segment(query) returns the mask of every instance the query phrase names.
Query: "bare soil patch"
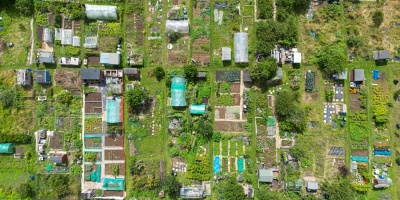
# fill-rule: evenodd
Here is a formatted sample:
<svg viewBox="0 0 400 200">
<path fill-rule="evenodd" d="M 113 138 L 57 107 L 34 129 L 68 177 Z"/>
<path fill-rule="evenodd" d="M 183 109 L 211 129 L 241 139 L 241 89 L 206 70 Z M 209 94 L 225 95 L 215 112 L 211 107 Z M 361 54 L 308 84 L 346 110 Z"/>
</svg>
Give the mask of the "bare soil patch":
<svg viewBox="0 0 400 200">
<path fill-rule="evenodd" d="M 81 89 L 82 82 L 80 78 L 80 74 L 79 71 L 73 70 L 56 70 L 54 73 L 54 78 L 56 85 L 59 85 L 66 89 Z"/>
<path fill-rule="evenodd" d="M 234 94 L 234 106 L 239 106 L 240 104 L 241 99 L 240 94 Z"/>
<path fill-rule="evenodd" d="M 216 126 L 216 131 L 229 132 L 245 132 L 244 128 L 245 122 L 241 122 L 223 121 L 217 121 L 215 122 Z"/>
<path fill-rule="evenodd" d="M 54 133 L 52 137 L 50 137 L 50 149 L 61 149 L 63 148 L 62 135 L 64 133 L 62 133 L 58 131 L 54 132 Z"/>
<path fill-rule="evenodd" d="M 88 59 L 88 65 L 99 65 L 100 63 L 100 56 L 89 56 Z"/>
<path fill-rule="evenodd" d="M 233 93 L 240 93 L 240 83 L 231 83 L 230 88 L 230 92 Z"/>
<path fill-rule="evenodd" d="M 89 93 L 85 94 L 85 99 L 86 103 L 88 101 L 97 101 L 101 102 L 102 100 L 102 94 L 99 92 L 95 92 L 93 93 Z"/>
<path fill-rule="evenodd" d="M 102 108 L 102 102 L 86 102 L 85 105 L 85 113 L 87 114 L 91 113 L 89 114 L 101 114 L 103 109 Z"/>
<path fill-rule="evenodd" d="M 110 137 L 106 136 L 105 139 L 105 146 L 121 147 L 123 146 L 123 141 L 124 143 L 123 137 Z"/>
<path fill-rule="evenodd" d="M 105 197 L 112 197 L 116 196 L 119 197 L 123 197 L 124 193 L 124 191 L 118 191 L 104 190 L 103 195 Z"/>
<path fill-rule="evenodd" d="M 225 119 L 226 109 L 227 108 L 216 108 L 215 108 L 217 112 L 218 110 L 218 119 Z"/>
<path fill-rule="evenodd" d="M 172 51 L 168 53 L 168 63 L 171 65 L 183 65 L 187 63 L 187 58 L 186 56 L 181 53 L 183 52 L 177 51 Z"/>
<path fill-rule="evenodd" d="M 368 150 L 351 150 L 351 155 L 356 156 L 368 156 L 369 155 Z"/>
<path fill-rule="evenodd" d="M 85 138 L 85 148 L 92 149 L 90 148 L 100 149 L 101 147 L 101 141 L 99 139 L 101 138 Z"/>
<path fill-rule="evenodd" d="M 350 94 L 350 109 L 353 113 L 357 111 L 362 110 L 361 106 L 361 102 L 358 99 L 358 94 Z"/>
<path fill-rule="evenodd" d="M 119 168 L 119 174 L 117 175 L 125 175 L 125 164 L 120 163 L 118 164 L 105 164 L 105 174 L 108 175 L 113 175 L 112 173 L 112 169 L 113 165 L 117 165 Z"/>
<path fill-rule="evenodd" d="M 106 150 L 105 153 L 105 160 L 124 160 L 124 154 L 123 150 Z"/>
</svg>

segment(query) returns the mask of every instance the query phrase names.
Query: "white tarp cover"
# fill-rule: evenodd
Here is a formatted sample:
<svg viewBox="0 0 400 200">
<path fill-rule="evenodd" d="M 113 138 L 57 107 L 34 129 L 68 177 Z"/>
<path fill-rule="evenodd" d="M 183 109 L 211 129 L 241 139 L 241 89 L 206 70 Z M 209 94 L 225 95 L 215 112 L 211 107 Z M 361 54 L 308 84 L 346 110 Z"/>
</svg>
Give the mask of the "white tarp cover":
<svg viewBox="0 0 400 200">
<path fill-rule="evenodd" d="M 239 32 L 234 34 L 234 49 L 235 63 L 247 63 L 248 61 L 248 34 L 243 32 Z"/>
<path fill-rule="evenodd" d="M 231 61 L 231 48 L 227 47 L 222 47 L 222 61 Z"/>
<path fill-rule="evenodd" d="M 97 48 L 97 37 L 86 37 L 85 40 L 84 47 L 87 48 Z"/>
<path fill-rule="evenodd" d="M 63 29 L 61 33 L 61 44 L 64 45 L 72 45 L 73 33 L 72 29 Z"/>
<path fill-rule="evenodd" d="M 62 28 L 55 28 L 55 40 L 61 40 L 61 36 Z"/>
<path fill-rule="evenodd" d="M 85 4 L 85 11 L 88 19 L 101 20 L 117 20 L 117 8 L 116 6 L 98 5 L 93 5 Z"/>
<path fill-rule="evenodd" d="M 75 36 L 73 37 L 73 41 L 72 45 L 78 47 L 80 46 L 80 37 L 79 36 Z"/>
<path fill-rule="evenodd" d="M 168 32 L 170 31 L 182 33 L 189 33 L 189 24 L 188 20 L 167 20 L 166 23 L 166 31 Z"/>
</svg>

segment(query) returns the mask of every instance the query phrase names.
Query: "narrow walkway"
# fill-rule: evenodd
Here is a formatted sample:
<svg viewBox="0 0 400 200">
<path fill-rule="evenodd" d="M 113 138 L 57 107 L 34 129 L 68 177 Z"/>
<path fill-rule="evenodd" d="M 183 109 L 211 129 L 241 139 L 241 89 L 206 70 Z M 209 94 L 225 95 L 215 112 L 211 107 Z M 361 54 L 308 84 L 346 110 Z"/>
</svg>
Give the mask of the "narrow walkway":
<svg viewBox="0 0 400 200">
<path fill-rule="evenodd" d="M 273 18 L 276 22 L 276 0 L 273 0 Z"/>
<path fill-rule="evenodd" d="M 27 63 L 25 64 L 30 65 L 32 64 L 32 59 L 34 47 L 34 29 L 33 24 L 34 20 L 33 15 L 30 21 L 30 31 L 31 29 L 30 44 L 31 42 L 30 51 L 28 53 L 27 59 Z"/>
</svg>

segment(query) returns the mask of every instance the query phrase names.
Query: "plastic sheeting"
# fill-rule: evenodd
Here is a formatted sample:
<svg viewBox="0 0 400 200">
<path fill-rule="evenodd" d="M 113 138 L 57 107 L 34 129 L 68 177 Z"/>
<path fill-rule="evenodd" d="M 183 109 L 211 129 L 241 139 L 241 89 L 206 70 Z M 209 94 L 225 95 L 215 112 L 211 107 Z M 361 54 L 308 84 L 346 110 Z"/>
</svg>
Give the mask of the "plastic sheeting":
<svg viewBox="0 0 400 200">
<path fill-rule="evenodd" d="M 243 160 L 244 162 L 243 158 L 240 158 L 237 160 L 238 172 L 243 172 L 244 171 Z"/>
<path fill-rule="evenodd" d="M 190 113 L 193 114 L 199 114 L 197 115 L 205 114 L 206 106 L 203 104 L 191 104 L 190 109 Z"/>
<path fill-rule="evenodd" d="M 97 39 L 97 37 L 86 37 L 85 40 L 84 47 L 87 48 L 97 48 L 98 44 Z"/>
<path fill-rule="evenodd" d="M 118 123 L 122 122 L 121 117 L 120 111 L 120 107 L 121 101 L 113 100 L 107 100 L 107 123 Z"/>
<path fill-rule="evenodd" d="M 367 156 L 351 156 L 351 161 L 362 162 L 364 162 L 368 163 L 368 159 L 369 160 Z"/>
<path fill-rule="evenodd" d="M 220 157 L 218 156 L 214 156 L 214 173 L 220 173 Z"/>
<path fill-rule="evenodd" d="M 118 191 L 124 190 L 124 178 L 104 178 L 103 189 L 110 190 L 120 190 Z"/>
<path fill-rule="evenodd" d="M 116 6 L 98 5 L 92 5 L 86 4 L 85 7 L 85 11 L 88 19 L 99 20 L 117 20 L 117 8 Z"/>
<path fill-rule="evenodd" d="M 239 32 L 234 34 L 234 49 L 235 63 L 247 63 L 248 61 L 248 34 L 243 32 Z"/>
<path fill-rule="evenodd" d="M 167 20 L 166 23 L 166 31 L 168 32 L 170 31 L 182 33 L 189 33 L 189 24 L 188 20 Z"/>
<path fill-rule="evenodd" d="M 182 106 L 186 106 L 185 93 L 186 88 L 185 83 L 186 83 L 185 78 L 179 77 L 174 77 L 176 78 L 172 78 L 171 93 L 171 106 L 178 107 Z"/>
</svg>

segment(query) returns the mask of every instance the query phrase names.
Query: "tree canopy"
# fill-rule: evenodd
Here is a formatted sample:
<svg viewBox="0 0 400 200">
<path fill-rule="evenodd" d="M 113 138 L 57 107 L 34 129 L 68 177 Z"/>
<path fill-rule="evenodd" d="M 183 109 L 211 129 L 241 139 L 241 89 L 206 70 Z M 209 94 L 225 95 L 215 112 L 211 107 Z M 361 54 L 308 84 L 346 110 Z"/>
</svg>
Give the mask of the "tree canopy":
<svg viewBox="0 0 400 200">
<path fill-rule="evenodd" d="M 341 72 L 346 64 L 347 60 L 347 56 L 345 54 L 344 47 L 337 43 L 333 43 L 325 45 L 316 52 L 316 63 L 318 64 L 319 68 L 325 75 L 329 76 L 332 74 Z"/>
<path fill-rule="evenodd" d="M 15 6 L 19 11 L 22 14 L 26 16 L 29 16 L 33 14 L 33 9 L 34 11 L 33 4 L 33 0 L 16 0 L 15 2 Z"/>
<path fill-rule="evenodd" d="M 197 68 L 195 66 L 191 65 L 187 65 L 185 66 L 184 67 L 184 72 L 185 76 L 188 81 L 189 82 L 193 82 L 197 74 Z"/>
<path fill-rule="evenodd" d="M 157 79 L 159 80 L 163 78 L 164 78 L 165 74 L 165 72 L 163 68 L 159 66 L 157 67 L 153 70 L 153 71 Z"/>
<path fill-rule="evenodd" d="M 131 110 L 137 110 L 140 105 L 142 105 L 142 102 L 148 98 L 147 94 L 143 89 L 136 85 L 134 85 L 136 86 L 132 89 L 127 90 L 124 94 L 125 97 Z"/>
<path fill-rule="evenodd" d="M 169 175 L 165 177 L 165 178 L 162 182 L 162 186 L 166 193 L 167 193 L 171 196 L 175 196 L 176 192 L 178 192 L 181 186 L 180 182 L 177 180 L 175 176 L 173 176 Z"/>
<path fill-rule="evenodd" d="M 351 186 L 350 182 L 348 178 L 342 178 L 338 175 L 337 179 L 331 180 L 330 181 L 326 180 L 322 183 L 322 188 L 325 194 L 325 198 L 329 200 L 343 200 L 354 199 L 354 192 L 351 188 Z"/>
<path fill-rule="evenodd" d="M 253 65 L 250 70 L 251 72 L 251 78 L 256 80 L 258 82 L 265 82 L 271 79 L 276 75 L 276 71 L 278 68 L 275 58 L 271 57 L 267 57 L 269 58 L 263 60 L 259 63 L 257 65 Z"/>
<path fill-rule="evenodd" d="M 373 23 L 374 21 L 375 26 L 379 27 L 382 23 L 384 19 L 384 14 L 383 12 L 378 10 L 379 11 L 375 11 L 372 17 Z"/>
<path fill-rule="evenodd" d="M 245 199 L 244 196 L 244 191 L 241 185 L 236 181 L 235 177 L 231 176 L 225 181 L 227 182 L 222 183 L 221 188 L 222 186 L 222 194 L 225 200 L 226 199 L 231 199 L 240 200 Z"/>
<path fill-rule="evenodd" d="M 307 114 L 304 108 L 299 105 L 298 100 L 298 92 L 292 92 L 285 90 L 279 93 L 276 97 L 275 104 L 275 108 L 279 122 L 280 120 L 281 129 L 284 130 L 302 133 L 305 129 L 307 124 Z"/>
</svg>

